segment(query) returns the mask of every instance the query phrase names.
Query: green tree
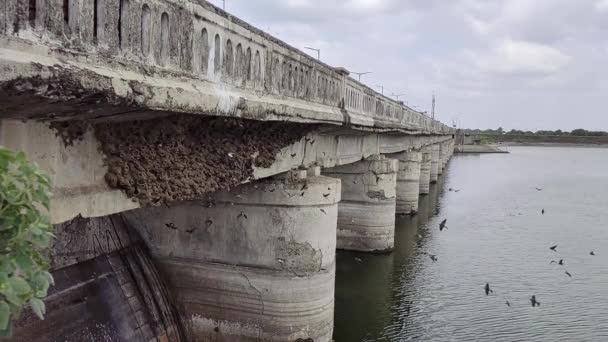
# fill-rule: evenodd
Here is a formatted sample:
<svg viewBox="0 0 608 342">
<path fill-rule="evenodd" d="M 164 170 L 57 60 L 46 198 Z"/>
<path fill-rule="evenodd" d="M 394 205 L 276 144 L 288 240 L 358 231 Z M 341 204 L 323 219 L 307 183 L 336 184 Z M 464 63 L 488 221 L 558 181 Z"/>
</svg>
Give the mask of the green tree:
<svg viewBox="0 0 608 342">
<path fill-rule="evenodd" d="M 49 210 L 50 196 L 50 179 L 35 166 L 28 162 L 23 153 L 19 154 L 0 146 L 0 335 L 7 336 L 11 334 L 12 321 L 18 317 L 24 306 L 28 305 L 39 318 L 43 320 L 45 305 L 42 299 L 46 296 L 49 286 L 53 284 L 53 279 L 48 270 L 48 249 L 54 236 L 52 232 L 52 226 L 47 216 L 43 213 L 44 209 Z"/>
</svg>

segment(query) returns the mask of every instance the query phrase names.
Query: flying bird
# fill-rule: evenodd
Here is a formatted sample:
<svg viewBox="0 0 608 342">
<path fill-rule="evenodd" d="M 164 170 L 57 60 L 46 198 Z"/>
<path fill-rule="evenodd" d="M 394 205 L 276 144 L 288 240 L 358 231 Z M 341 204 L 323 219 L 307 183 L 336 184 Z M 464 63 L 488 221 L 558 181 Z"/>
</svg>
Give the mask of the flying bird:
<svg viewBox="0 0 608 342">
<path fill-rule="evenodd" d="M 505 303 L 509 308 L 511 305 L 509 301 L 507 300 L 506 299 Z"/>
<path fill-rule="evenodd" d="M 532 306 L 533 307 L 540 306 L 541 303 L 536 299 L 535 295 L 532 295 L 532 297 L 530 299 Z"/>
<path fill-rule="evenodd" d="M 442 231 L 444 231 L 442 230 L 449 228 L 446 226 L 447 220 L 448 219 L 444 219 L 440 224 L 439 227 L 441 232 Z"/>
<path fill-rule="evenodd" d="M 486 283 L 485 287 L 484 289 L 487 296 L 491 293 L 493 293 L 493 290 L 491 290 L 489 283 Z"/>
<path fill-rule="evenodd" d="M 594 251 L 591 251 L 590 254 L 591 256 L 595 256 L 596 255 Z"/>
<path fill-rule="evenodd" d="M 543 208 L 541 211 L 542 216 L 543 215 L 545 214 L 545 210 Z"/>
<path fill-rule="evenodd" d="M 565 274 L 571 278 L 573 276 L 567 271 L 565 271 Z"/>
<path fill-rule="evenodd" d="M 431 255 L 433 254 L 429 255 L 430 259 L 434 262 L 436 262 L 438 259 L 436 255 Z"/>
<path fill-rule="evenodd" d="M 542 191 L 543 189 L 538 187 L 534 188 L 538 191 Z"/>
<path fill-rule="evenodd" d="M 551 264 L 556 263 L 560 265 L 564 265 L 564 260 L 562 259 L 560 259 L 559 262 L 557 262 L 553 260 L 549 263 Z"/>
<path fill-rule="evenodd" d="M 557 250 L 555 249 L 559 246 L 557 245 L 553 245 L 555 246 L 551 246 L 550 249 L 550 250 L 555 251 Z"/>
</svg>

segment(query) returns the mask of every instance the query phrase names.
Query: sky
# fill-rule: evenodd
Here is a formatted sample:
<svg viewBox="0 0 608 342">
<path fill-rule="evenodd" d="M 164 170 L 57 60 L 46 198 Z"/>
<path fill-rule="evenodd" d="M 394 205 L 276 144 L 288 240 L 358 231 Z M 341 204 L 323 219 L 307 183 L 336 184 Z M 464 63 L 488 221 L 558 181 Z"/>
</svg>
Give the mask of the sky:
<svg viewBox="0 0 608 342">
<path fill-rule="evenodd" d="M 436 116 L 445 123 L 467 128 L 495 128 L 533 130 L 570 130 L 578 128 L 593 130 L 608 130 L 608 115 L 605 103 L 608 99 L 608 0 L 226 0 L 226 10 L 299 49 L 309 46 L 321 48 L 321 60 L 333 66 L 341 66 L 356 72 L 374 72 L 362 77 L 362 82 L 372 87 L 384 85 L 385 95 L 404 94 L 400 99 L 422 110 L 430 110 L 433 92 L 437 96 Z M 221 7 L 221 0 L 210 0 Z"/>
</svg>

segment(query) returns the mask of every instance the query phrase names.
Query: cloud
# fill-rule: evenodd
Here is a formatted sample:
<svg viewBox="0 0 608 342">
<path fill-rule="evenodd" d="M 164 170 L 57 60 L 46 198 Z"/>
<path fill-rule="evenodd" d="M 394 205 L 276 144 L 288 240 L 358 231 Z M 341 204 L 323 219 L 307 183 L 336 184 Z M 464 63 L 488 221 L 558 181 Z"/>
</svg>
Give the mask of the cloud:
<svg viewBox="0 0 608 342">
<path fill-rule="evenodd" d="M 425 110 L 429 109 L 433 91 L 438 95 L 438 117 L 449 123 L 457 116 L 462 125 L 485 128 L 501 125 L 505 128 L 532 129 L 573 129 L 586 122 L 588 129 L 608 129 L 608 115 L 604 115 L 603 97 L 608 91 L 608 35 L 608 0 L 371 0 L 227 0 L 227 9 L 234 14 L 296 47 L 313 46 L 321 48 L 323 61 L 336 66 L 343 66 L 354 71 L 373 71 L 361 80 L 371 86 L 384 85 L 387 93 L 407 93 L 402 99 Z M 567 106 L 556 105 L 555 98 L 568 98 Z M 583 108 L 585 112 L 573 117 L 573 108 Z"/>
<path fill-rule="evenodd" d="M 501 42 L 497 47 L 487 54 L 481 54 L 474 52 L 470 53 L 471 57 L 476 65 L 484 72 L 508 74 L 535 73 L 553 73 L 558 71 L 568 64 L 571 58 L 555 48 L 546 45 L 530 42 L 516 41 L 508 39 Z"/>
</svg>

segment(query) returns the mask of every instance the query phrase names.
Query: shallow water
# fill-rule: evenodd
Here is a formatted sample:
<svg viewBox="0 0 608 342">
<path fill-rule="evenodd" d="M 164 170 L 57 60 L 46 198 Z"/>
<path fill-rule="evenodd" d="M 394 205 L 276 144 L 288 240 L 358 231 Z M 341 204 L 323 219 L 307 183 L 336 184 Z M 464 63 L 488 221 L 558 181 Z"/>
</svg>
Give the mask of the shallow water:
<svg viewBox="0 0 608 342">
<path fill-rule="evenodd" d="M 339 341 L 608 341 L 608 148 L 511 147 L 509 155 L 455 155 L 439 183 L 433 187 L 430 195 L 421 198 L 420 212 L 415 218 L 397 218 L 395 250 L 391 255 L 373 255 L 339 252 L 337 258 L 336 295 L 334 339 Z M 533 293 L 542 304 L 532 309 L 529 299 Z M 446 217 L 449 230 L 440 232 L 437 225 Z M 486 297 L 483 289 L 487 281 L 495 292 Z M 439 261 L 433 262 L 426 253 L 437 255 Z M 549 264 L 563 258 L 566 265 Z M 548 248 L 558 244 L 556 253 Z M 566 270 L 572 274 L 572 279 L 565 274 Z M 588 255 L 593 249 L 597 256 Z M 461 189 L 451 193 L 449 188 Z"/>
</svg>

